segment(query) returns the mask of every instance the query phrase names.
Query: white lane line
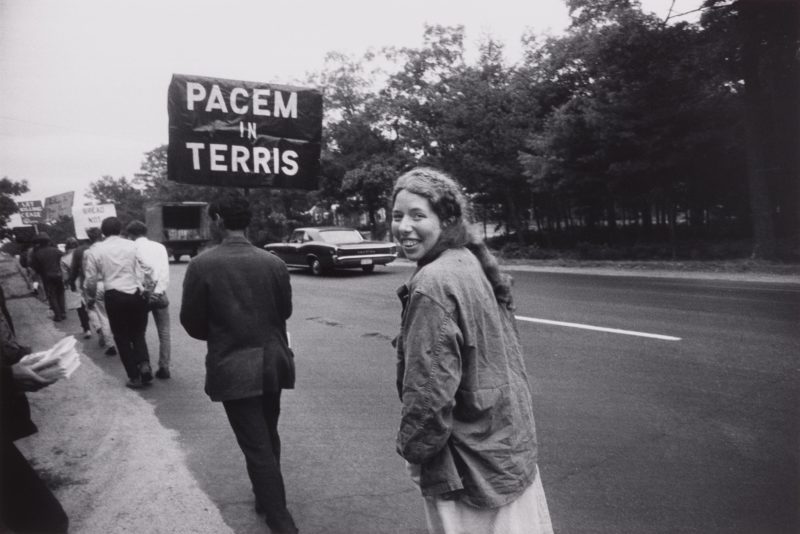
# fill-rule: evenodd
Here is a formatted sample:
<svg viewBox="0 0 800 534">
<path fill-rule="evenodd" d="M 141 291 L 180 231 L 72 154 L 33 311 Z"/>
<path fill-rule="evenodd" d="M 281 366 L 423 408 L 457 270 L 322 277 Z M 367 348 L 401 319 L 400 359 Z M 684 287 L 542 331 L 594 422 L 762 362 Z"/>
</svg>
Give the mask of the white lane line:
<svg viewBox="0 0 800 534">
<path fill-rule="evenodd" d="M 671 336 L 611 328 L 588 325 L 576 323 L 548 320 L 521 316 L 516 316 L 516 319 L 522 321 L 569 327 L 597 331 L 612 333 L 635 336 L 650 338 L 669 341 L 680 341 L 682 338 Z"/>
</svg>

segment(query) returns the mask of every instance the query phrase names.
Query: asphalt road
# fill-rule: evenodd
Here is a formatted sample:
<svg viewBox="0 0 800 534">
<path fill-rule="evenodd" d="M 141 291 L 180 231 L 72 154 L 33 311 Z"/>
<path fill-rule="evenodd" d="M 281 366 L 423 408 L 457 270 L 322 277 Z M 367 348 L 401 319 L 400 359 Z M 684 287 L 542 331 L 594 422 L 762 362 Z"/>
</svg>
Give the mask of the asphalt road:
<svg viewBox="0 0 800 534">
<path fill-rule="evenodd" d="M 556 533 L 787 533 L 800 531 L 800 397 L 797 386 L 800 375 L 800 286 L 789 285 L 514 272 L 518 317 L 635 332 L 639 335 L 520 320 L 519 327 L 535 392 L 541 470 Z M 411 274 L 410 268 L 394 265 L 369 275 L 349 271 L 321 278 L 293 270 L 294 313 L 289 325 L 297 357 L 298 389 L 284 393 L 282 418 L 283 462 L 289 505 L 303 533 L 425 533 L 420 498 L 393 447 L 400 406 L 394 385 L 394 354 L 389 342 L 399 327 L 399 305 L 393 291 Z M 164 426 L 177 430 L 193 475 L 237 533 L 267 531 L 255 513 L 244 462 L 220 404 L 210 402 L 203 392 L 205 344 L 189 338 L 178 324 L 178 312 L 185 264 L 172 264 L 173 379 L 142 392 Z M 98 363 L 122 380 L 121 365 L 111 358 Z M 153 328 L 147 335 L 153 356 L 157 345 Z M 669 341 L 641 334 L 680 338 Z"/>
</svg>

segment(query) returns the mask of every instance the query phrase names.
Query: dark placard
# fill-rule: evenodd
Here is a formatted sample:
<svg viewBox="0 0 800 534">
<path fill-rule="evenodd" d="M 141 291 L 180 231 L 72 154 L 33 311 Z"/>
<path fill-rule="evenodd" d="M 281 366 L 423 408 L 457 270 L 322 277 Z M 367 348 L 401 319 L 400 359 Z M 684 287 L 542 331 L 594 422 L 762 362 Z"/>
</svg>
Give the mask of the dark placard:
<svg viewBox="0 0 800 534">
<path fill-rule="evenodd" d="M 40 224 L 42 221 L 43 206 L 41 201 L 37 200 L 33 201 L 18 201 L 17 204 L 22 223 L 25 225 L 29 225 Z"/>
<path fill-rule="evenodd" d="M 313 190 L 317 188 L 322 128 L 322 95 L 318 90 L 300 87 L 174 74 L 168 92 L 169 135 L 168 158 L 168 179 L 179 182 L 200 185 L 249 187 L 270 187 Z"/>
</svg>

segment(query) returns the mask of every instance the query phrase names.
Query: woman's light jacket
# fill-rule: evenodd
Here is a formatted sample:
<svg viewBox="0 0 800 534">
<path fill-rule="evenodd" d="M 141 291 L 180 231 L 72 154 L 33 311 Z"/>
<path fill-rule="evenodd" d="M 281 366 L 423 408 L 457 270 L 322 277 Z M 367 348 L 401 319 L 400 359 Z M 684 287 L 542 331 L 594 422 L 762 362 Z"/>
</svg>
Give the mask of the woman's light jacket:
<svg viewBox="0 0 800 534">
<path fill-rule="evenodd" d="M 447 249 L 435 260 L 420 267 L 398 293 L 403 305 L 402 330 L 396 341 L 398 362 L 397 383 L 403 406 L 401 423 L 397 438 L 397 451 L 410 463 L 420 465 L 420 484 L 423 495 L 457 499 L 479 508 L 499 507 L 514 500 L 533 482 L 536 471 L 537 448 L 531 394 L 513 313 L 497 303 L 492 288 L 475 256 L 465 248 Z"/>
</svg>

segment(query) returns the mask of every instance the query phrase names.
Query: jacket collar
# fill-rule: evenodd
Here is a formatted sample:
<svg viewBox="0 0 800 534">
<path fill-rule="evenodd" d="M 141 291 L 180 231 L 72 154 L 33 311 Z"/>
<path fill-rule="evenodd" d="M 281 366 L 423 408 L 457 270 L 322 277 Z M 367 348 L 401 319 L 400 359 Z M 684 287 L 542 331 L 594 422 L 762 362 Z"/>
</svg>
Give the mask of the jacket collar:
<svg viewBox="0 0 800 534">
<path fill-rule="evenodd" d="M 222 241 L 221 244 L 251 244 L 251 242 L 245 237 L 240 236 L 236 235 L 226 236 Z"/>
</svg>

